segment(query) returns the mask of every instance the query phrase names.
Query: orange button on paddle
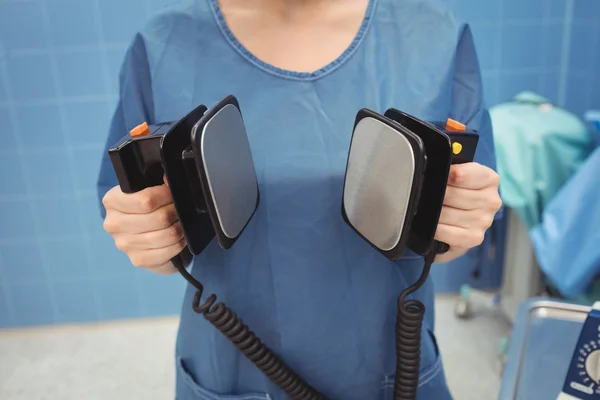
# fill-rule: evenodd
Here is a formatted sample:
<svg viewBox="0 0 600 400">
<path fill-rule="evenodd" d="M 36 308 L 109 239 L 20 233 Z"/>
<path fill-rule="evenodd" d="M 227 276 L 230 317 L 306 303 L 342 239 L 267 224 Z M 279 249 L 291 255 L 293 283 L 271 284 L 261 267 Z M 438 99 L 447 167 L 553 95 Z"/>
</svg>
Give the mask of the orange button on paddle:
<svg viewBox="0 0 600 400">
<path fill-rule="evenodd" d="M 143 121 L 143 123 L 137 126 L 130 131 L 130 136 L 133 137 L 140 137 L 145 136 L 150 134 L 150 131 L 147 123 Z"/>
<path fill-rule="evenodd" d="M 466 130 L 466 125 L 463 124 L 450 118 L 448 118 L 446 124 L 446 130 L 456 132 L 462 132 Z"/>
</svg>

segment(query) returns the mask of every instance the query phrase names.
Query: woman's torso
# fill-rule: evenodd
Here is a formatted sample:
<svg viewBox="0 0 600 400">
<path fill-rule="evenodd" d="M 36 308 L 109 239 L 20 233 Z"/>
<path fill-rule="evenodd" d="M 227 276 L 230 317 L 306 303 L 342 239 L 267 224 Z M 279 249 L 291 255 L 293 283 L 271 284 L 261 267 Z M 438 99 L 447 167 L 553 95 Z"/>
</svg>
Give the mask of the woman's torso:
<svg viewBox="0 0 600 400">
<path fill-rule="evenodd" d="M 458 28 L 443 10 L 419 1 L 400 2 L 392 8 L 392 0 L 372 1 L 357 37 L 343 55 L 314 74 L 286 72 L 261 62 L 245 50 L 229 32 L 215 0 L 182 3 L 157 17 L 145 34 L 153 85 L 154 107 L 157 122 L 177 119 L 201 103 L 210 107 L 230 93 L 238 98 L 245 123 L 258 177 L 261 202 L 254 217 L 232 249 L 223 250 L 214 242 L 194 260 L 193 275 L 205 285 L 205 293 L 214 293 L 243 319 L 260 338 L 300 375 L 331 399 L 360 400 L 390 397 L 395 364 L 394 329 L 397 297 L 401 290 L 418 278 L 423 261 L 407 251 L 405 259 L 398 262 L 387 260 L 356 235 L 341 219 L 342 185 L 354 119 L 360 107 L 382 112 L 392 106 L 425 119 L 444 120 L 450 112 L 452 67 Z M 268 393 L 272 399 L 283 399 L 281 392 L 210 324 L 191 310 L 193 291 L 190 287 L 185 296 L 177 348 L 178 364 L 178 399 L 219 399 L 216 393 L 236 394 L 247 400 L 249 393 Z M 433 293 L 430 281 L 415 295 L 427 305 L 422 354 L 422 384 L 442 372 L 433 337 Z M 443 380 L 429 382 L 438 388 L 444 395 Z M 429 43 L 436 43 L 435 51 L 428 51 Z"/>
</svg>

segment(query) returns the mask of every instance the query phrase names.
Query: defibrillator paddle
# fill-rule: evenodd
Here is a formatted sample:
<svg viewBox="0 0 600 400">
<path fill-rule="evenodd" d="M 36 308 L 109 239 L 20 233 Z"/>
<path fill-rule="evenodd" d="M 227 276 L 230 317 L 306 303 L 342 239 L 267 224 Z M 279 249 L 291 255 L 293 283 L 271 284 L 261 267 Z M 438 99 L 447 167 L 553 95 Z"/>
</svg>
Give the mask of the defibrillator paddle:
<svg viewBox="0 0 600 400">
<path fill-rule="evenodd" d="M 420 288 L 426 280 L 436 255 L 448 251 L 449 246 L 434 239 L 441 212 L 451 163 L 466 162 L 473 159 L 478 139 L 476 132 L 466 132 L 464 125 L 452 120 L 447 121 L 446 126 L 422 121 L 408 114 L 390 108 L 383 116 L 366 108 L 357 113 L 347 163 L 342 204 L 343 218 L 359 235 L 378 251 L 392 260 L 400 259 L 406 247 L 423 256 L 425 264 L 419 279 L 399 295 L 396 329 L 396 368 L 394 396 L 395 400 L 415 400 L 418 386 L 420 361 L 421 329 L 426 307 L 418 300 L 407 300 L 408 296 Z"/>
</svg>

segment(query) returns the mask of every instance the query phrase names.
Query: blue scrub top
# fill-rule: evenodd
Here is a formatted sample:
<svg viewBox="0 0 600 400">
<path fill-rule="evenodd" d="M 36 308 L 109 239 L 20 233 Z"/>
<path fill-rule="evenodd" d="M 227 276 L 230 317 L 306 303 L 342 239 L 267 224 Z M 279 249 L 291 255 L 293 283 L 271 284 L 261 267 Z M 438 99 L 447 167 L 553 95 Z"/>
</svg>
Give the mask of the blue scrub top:
<svg viewBox="0 0 600 400">
<path fill-rule="evenodd" d="M 213 105 L 230 93 L 239 99 L 259 179 L 261 203 L 250 224 L 232 249 L 224 251 L 214 242 L 194 260 L 192 274 L 205 284 L 205 293 L 213 293 L 236 312 L 253 331 L 295 371 L 331 400 L 370 400 L 392 398 L 395 367 L 395 340 L 396 300 L 399 293 L 419 277 L 424 260 L 407 250 L 402 261 L 389 261 L 361 239 L 342 221 L 341 204 L 343 179 L 354 119 L 358 110 L 365 107 L 382 113 L 391 106 L 425 119 L 443 121 L 450 116 L 481 132 L 476 161 L 494 168 L 493 147 L 489 117 L 482 100 L 481 77 L 470 31 L 439 5 L 419 0 L 372 0 L 355 40 L 340 57 L 313 73 L 290 72 L 260 61 L 239 43 L 228 28 L 215 0 L 186 0 L 160 12 L 135 37 L 124 60 L 120 78 L 120 96 L 106 145 L 111 145 L 139 123 L 176 120 L 200 104 Z M 194 289 L 189 286 L 184 300 L 177 344 L 177 399 L 284 399 L 288 398 L 205 319 L 191 310 Z M 426 304 L 427 312 L 424 324 L 419 399 L 450 399 L 434 337 L 433 290 L 430 280 L 414 296 Z M 117 183 L 109 158 L 104 157 L 99 182 L 99 197 Z"/>
</svg>

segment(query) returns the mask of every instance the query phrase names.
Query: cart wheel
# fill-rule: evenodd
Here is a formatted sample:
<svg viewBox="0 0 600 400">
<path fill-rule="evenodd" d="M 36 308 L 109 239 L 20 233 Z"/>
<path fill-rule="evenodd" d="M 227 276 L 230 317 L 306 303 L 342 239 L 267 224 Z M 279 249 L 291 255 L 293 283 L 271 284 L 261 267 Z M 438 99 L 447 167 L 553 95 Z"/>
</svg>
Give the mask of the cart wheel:
<svg viewBox="0 0 600 400">
<path fill-rule="evenodd" d="M 460 293 L 460 298 L 463 300 L 468 302 L 470 298 L 471 294 L 471 289 L 469 285 L 468 284 L 464 284 L 461 286 Z"/>
<path fill-rule="evenodd" d="M 501 302 L 501 295 L 502 294 L 498 293 L 497 294 L 493 296 L 492 301 L 492 305 L 493 307 L 497 307 L 500 306 Z"/>
<path fill-rule="evenodd" d="M 470 304 L 467 302 L 461 299 L 459 299 L 456 304 L 455 309 L 455 314 L 458 318 L 462 319 L 466 319 L 470 317 Z"/>
<path fill-rule="evenodd" d="M 471 290 L 470 286 L 465 284 L 461 287 L 460 291 L 460 295 L 455 307 L 455 314 L 458 318 L 462 319 L 466 319 L 470 317 L 471 311 L 470 300 L 469 302 Z"/>
<path fill-rule="evenodd" d="M 508 337 L 503 337 L 499 339 L 497 351 L 498 355 L 497 361 L 498 363 L 498 370 L 501 377 L 502 375 L 505 367 L 508 350 L 509 341 Z"/>
<path fill-rule="evenodd" d="M 508 349 L 509 341 L 508 337 L 504 336 L 499 339 L 497 351 L 499 356 L 503 357 L 507 355 Z"/>
</svg>

